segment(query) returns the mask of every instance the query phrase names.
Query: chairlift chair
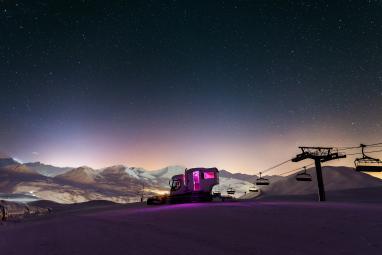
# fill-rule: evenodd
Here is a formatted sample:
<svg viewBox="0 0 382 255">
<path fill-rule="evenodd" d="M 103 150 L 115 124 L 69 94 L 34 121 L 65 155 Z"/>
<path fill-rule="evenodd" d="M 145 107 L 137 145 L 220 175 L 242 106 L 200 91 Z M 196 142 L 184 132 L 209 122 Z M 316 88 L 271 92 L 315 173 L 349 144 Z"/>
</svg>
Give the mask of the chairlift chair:
<svg viewBox="0 0 382 255">
<path fill-rule="evenodd" d="M 231 187 L 230 186 L 227 190 L 227 194 L 232 195 L 234 195 L 236 191 Z"/>
<path fill-rule="evenodd" d="M 221 194 L 220 190 L 215 190 L 214 192 L 213 190 L 213 195 L 216 196 L 220 196 Z"/>
<path fill-rule="evenodd" d="M 304 167 L 304 171 L 300 173 L 299 172 L 296 176 L 296 180 L 299 181 L 312 181 L 312 178 L 310 174 L 306 172 L 306 167 Z"/>
<path fill-rule="evenodd" d="M 268 179 L 263 177 L 261 177 L 261 171 L 259 174 L 259 178 L 257 178 L 256 183 L 256 185 L 269 185 L 270 183 Z"/>
<path fill-rule="evenodd" d="M 364 149 L 367 146 L 363 144 L 360 145 L 360 146 L 362 150 L 362 158 L 356 158 L 354 162 L 355 166 L 355 170 L 361 172 L 382 172 L 382 161 L 379 159 L 370 157 L 365 154 Z"/>
<path fill-rule="evenodd" d="M 249 192 L 258 192 L 259 191 L 257 187 L 255 186 L 253 186 L 249 188 Z"/>
</svg>

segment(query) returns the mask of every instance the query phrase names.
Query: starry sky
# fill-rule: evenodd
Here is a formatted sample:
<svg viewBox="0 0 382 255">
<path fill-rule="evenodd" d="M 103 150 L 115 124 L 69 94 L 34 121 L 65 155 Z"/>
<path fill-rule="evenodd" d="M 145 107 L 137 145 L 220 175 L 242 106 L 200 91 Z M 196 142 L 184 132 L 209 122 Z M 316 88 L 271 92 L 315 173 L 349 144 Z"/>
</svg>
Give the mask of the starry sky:
<svg viewBox="0 0 382 255">
<path fill-rule="evenodd" d="M 213 166 L 248 173 L 254 173 L 292 157 L 298 153 L 298 145 L 352 146 L 362 143 L 381 142 L 382 106 L 382 1 L 261 1 L 84 1 L 77 0 L 59 1 L 16 1 L 0 0 L 0 151 L 24 161 L 40 161 L 61 166 L 88 165 L 94 167 L 123 164 L 154 169 L 176 164 L 192 167 L 199 166 Z M 333 164 L 352 165 L 353 158 L 349 158 Z"/>
</svg>

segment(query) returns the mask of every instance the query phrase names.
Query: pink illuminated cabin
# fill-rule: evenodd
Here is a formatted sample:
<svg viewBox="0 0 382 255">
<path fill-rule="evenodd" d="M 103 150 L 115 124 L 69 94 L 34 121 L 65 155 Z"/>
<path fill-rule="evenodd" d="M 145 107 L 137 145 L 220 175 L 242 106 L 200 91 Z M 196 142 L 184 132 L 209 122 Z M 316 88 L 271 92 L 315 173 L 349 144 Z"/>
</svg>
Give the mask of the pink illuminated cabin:
<svg viewBox="0 0 382 255">
<path fill-rule="evenodd" d="M 217 168 L 193 168 L 191 169 L 186 169 L 184 174 L 178 175 L 173 176 L 170 181 L 170 185 L 171 189 L 169 198 L 171 203 L 183 202 L 204 201 L 208 201 L 212 200 L 212 189 L 215 185 L 219 184 L 219 172 Z"/>
</svg>

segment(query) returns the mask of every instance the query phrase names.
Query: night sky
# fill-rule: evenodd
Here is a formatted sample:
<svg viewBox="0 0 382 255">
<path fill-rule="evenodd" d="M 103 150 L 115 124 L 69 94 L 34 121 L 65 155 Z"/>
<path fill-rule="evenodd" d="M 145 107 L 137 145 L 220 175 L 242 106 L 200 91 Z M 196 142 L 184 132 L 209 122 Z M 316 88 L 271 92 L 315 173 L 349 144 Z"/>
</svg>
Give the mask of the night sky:
<svg viewBox="0 0 382 255">
<path fill-rule="evenodd" d="M 0 6 L 0 150 L 23 161 L 40 161 L 61 166 L 88 165 L 94 167 L 123 164 L 154 169 L 177 163 L 188 167 L 203 166 L 214 166 L 231 170 L 252 173 L 292 157 L 298 152 L 297 145 L 353 146 L 362 143 L 381 142 L 382 106 L 382 1 L 160 1 L 13 1 L 1 0 Z M 334 163 L 351 165 L 353 158 Z"/>
</svg>

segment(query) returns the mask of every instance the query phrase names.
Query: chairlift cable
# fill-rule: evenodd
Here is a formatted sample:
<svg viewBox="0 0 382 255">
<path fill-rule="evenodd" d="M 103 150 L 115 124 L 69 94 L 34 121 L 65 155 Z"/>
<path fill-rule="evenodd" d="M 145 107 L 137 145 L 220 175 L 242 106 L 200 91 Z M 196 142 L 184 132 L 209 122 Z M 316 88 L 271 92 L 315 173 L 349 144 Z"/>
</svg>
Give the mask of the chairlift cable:
<svg viewBox="0 0 382 255">
<path fill-rule="evenodd" d="M 284 172 L 279 174 L 279 175 L 283 175 L 294 172 L 302 169 L 300 168 L 302 167 L 300 167 L 298 168 Z M 313 163 L 306 165 L 301 168 L 307 167 L 309 167 L 314 165 L 314 163 Z"/>
<path fill-rule="evenodd" d="M 377 143 L 365 145 L 368 146 L 372 146 L 381 145 L 382 147 L 382 141 L 381 143 Z"/>
<path fill-rule="evenodd" d="M 356 149 L 360 148 L 362 146 L 350 146 L 348 147 L 335 147 L 338 151 L 342 151 Z M 364 144 L 366 148 L 367 147 L 382 147 L 382 142 L 378 143 L 370 144 Z"/>
<path fill-rule="evenodd" d="M 364 152 L 366 153 L 373 153 L 382 152 L 382 148 L 381 150 L 367 151 Z M 363 154 L 359 152 L 357 153 L 345 154 L 348 156 L 358 155 L 362 155 Z"/>
<path fill-rule="evenodd" d="M 348 147 L 333 147 L 339 150 L 346 150 L 353 149 L 357 149 L 361 146 L 352 146 Z"/>
<path fill-rule="evenodd" d="M 266 169 L 259 172 L 263 174 L 281 166 L 291 161 L 291 159 L 287 159 L 289 160 L 284 161 Z M 339 151 L 343 151 L 357 149 L 361 147 L 362 146 L 350 146 L 348 147 L 333 147 Z M 382 147 L 382 142 L 378 143 L 364 145 L 367 147 Z M 359 155 L 362 153 L 351 153 L 346 155 L 350 156 L 355 155 Z M 376 151 L 370 151 L 365 153 L 369 153 L 382 152 L 382 150 L 378 150 Z M 294 172 L 292 170 L 284 173 L 282 174 L 285 174 L 290 172 Z M 299 170 L 297 169 L 298 170 L 293 170 L 295 171 Z M 310 166 L 309 164 L 308 166 Z M 282 175 L 281 173 L 280 175 Z"/>
<path fill-rule="evenodd" d="M 262 171 L 259 172 L 262 173 L 262 174 L 270 171 L 287 163 L 292 160 L 290 159 L 287 160 L 282 162 L 274 166 L 268 168 Z"/>
<path fill-rule="evenodd" d="M 380 150 L 368 151 L 364 153 L 371 153 L 382 152 L 382 149 Z"/>
<path fill-rule="evenodd" d="M 366 145 L 366 147 L 382 147 L 382 144 L 376 143 L 374 144 Z"/>
<path fill-rule="evenodd" d="M 290 173 L 296 172 L 297 171 L 302 169 L 300 168 L 296 169 L 295 169 L 285 172 L 278 174 L 280 175 L 284 175 Z"/>
</svg>

